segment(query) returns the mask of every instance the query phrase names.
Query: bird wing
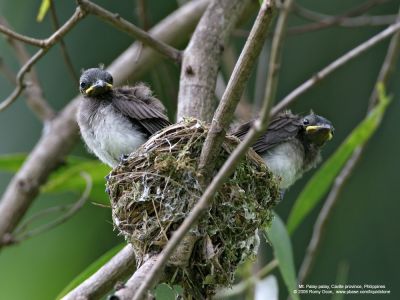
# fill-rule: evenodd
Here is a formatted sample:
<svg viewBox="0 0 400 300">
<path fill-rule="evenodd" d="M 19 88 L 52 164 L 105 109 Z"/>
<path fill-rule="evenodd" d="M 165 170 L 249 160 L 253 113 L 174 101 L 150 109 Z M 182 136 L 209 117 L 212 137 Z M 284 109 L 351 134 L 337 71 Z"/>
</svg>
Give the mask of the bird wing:
<svg viewBox="0 0 400 300">
<path fill-rule="evenodd" d="M 114 92 L 112 104 L 124 115 L 130 118 L 133 123 L 142 127 L 151 135 L 171 124 L 165 114 L 165 109 L 159 100 L 151 96 L 150 90 L 145 85 L 139 85 L 134 87 L 125 87 L 114 89 Z"/>
<path fill-rule="evenodd" d="M 278 144 L 290 140 L 296 136 L 301 128 L 300 118 L 296 116 L 289 112 L 285 112 L 280 114 L 275 118 L 271 121 L 266 132 L 256 141 L 252 147 L 257 153 L 262 154 L 264 153 Z M 236 135 L 239 139 L 243 139 L 253 124 L 254 120 L 241 125 L 231 134 Z"/>
</svg>

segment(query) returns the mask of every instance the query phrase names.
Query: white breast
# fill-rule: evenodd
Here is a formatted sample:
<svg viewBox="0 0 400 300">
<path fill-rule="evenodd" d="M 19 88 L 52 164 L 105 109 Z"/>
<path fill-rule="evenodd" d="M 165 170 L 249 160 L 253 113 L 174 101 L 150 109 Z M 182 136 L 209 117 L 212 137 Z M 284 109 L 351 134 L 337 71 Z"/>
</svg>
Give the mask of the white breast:
<svg viewBox="0 0 400 300">
<path fill-rule="evenodd" d="M 302 170 L 304 159 L 304 150 L 301 144 L 294 141 L 283 143 L 275 147 L 262 156 L 267 165 L 272 172 L 277 176 L 281 177 L 280 188 L 285 189 L 291 186 L 296 180 L 300 178 L 302 174 Z"/>
<path fill-rule="evenodd" d="M 117 112 L 115 110 L 111 105 L 106 105 L 98 109 L 97 113 L 93 115 L 91 119 L 82 120 L 82 116 L 78 118 L 78 122 L 81 128 L 81 133 L 83 138 L 91 152 L 92 152 L 102 161 L 112 167 L 115 167 L 119 162 L 119 160 L 122 155 L 129 154 L 135 150 L 146 141 L 146 136 L 142 133 L 126 118 L 116 117 Z"/>
</svg>

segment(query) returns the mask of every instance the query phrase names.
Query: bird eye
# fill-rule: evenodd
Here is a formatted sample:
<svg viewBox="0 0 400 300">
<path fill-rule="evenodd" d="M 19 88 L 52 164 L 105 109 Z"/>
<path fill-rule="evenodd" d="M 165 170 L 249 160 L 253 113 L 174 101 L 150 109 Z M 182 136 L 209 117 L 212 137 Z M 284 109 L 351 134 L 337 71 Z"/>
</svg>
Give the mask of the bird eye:
<svg viewBox="0 0 400 300">
<path fill-rule="evenodd" d="M 87 83 L 84 81 L 83 80 L 80 84 L 80 88 L 83 89 L 87 86 Z"/>
<path fill-rule="evenodd" d="M 303 119 L 303 124 L 305 125 L 309 125 L 310 123 L 308 119 L 306 118 Z"/>
</svg>

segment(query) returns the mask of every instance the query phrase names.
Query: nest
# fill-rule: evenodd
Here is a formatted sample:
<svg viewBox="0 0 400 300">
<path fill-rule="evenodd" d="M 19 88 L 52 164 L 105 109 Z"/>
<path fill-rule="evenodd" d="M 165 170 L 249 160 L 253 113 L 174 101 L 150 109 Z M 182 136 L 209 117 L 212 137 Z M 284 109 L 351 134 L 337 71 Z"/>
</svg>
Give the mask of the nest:
<svg viewBox="0 0 400 300">
<path fill-rule="evenodd" d="M 152 137 L 111 172 L 107 183 L 112 207 L 112 215 L 115 227 L 133 245 L 139 266 L 149 255 L 160 252 L 172 234 L 187 216 L 202 194 L 203 190 L 197 168 L 199 156 L 209 128 L 197 120 L 191 119 L 168 127 Z M 186 291 L 198 298 L 214 294 L 216 287 L 231 285 L 234 273 L 240 263 L 256 254 L 258 243 L 257 229 L 267 225 L 271 221 L 273 208 L 279 199 L 279 188 L 275 179 L 262 160 L 253 150 L 249 150 L 246 156 L 237 166 L 235 171 L 215 196 L 213 202 L 197 224 L 189 233 L 169 262 L 166 272 L 171 272 L 170 283 L 182 285 Z M 217 171 L 240 141 L 236 137 L 226 136 L 216 166 Z"/>
</svg>

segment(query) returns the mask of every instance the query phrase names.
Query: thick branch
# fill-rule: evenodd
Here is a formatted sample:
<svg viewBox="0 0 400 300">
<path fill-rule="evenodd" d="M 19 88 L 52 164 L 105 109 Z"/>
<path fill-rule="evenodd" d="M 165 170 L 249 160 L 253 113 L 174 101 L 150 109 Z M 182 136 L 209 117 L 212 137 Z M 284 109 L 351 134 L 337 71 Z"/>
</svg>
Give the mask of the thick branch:
<svg viewBox="0 0 400 300">
<path fill-rule="evenodd" d="M 21 168 L 11 181 L 6 190 L 0 202 L 0 239 L 7 233 L 11 233 L 25 213 L 38 193 L 40 187 L 47 179 L 52 170 L 58 165 L 71 150 L 78 136 L 78 130 L 75 118 L 77 107 L 81 97 L 77 97 L 53 120 L 48 132 L 41 138 L 26 160 Z M 198 0 L 189 3 L 172 14 L 151 30 L 151 34 L 156 38 L 175 45 L 189 34 L 189 30 L 193 28 L 207 5 L 208 0 Z M 134 44 L 114 61 L 109 70 L 114 76 L 115 84 L 125 83 L 128 78 L 133 80 L 142 74 L 157 61 L 156 53 L 150 49 L 146 48 L 139 52 L 140 48 L 138 42 Z M 140 63 L 135 60 L 140 57 Z"/>
<path fill-rule="evenodd" d="M 211 2 L 201 19 L 184 53 L 180 79 L 180 85 L 178 97 L 178 120 L 185 116 L 191 116 L 209 122 L 214 111 L 216 103 L 214 94 L 219 66 L 220 57 L 223 50 L 225 41 L 231 32 L 241 14 L 250 3 L 248 0 L 220 0 Z"/>
<path fill-rule="evenodd" d="M 218 154 L 225 135 L 233 116 L 236 107 L 239 101 L 253 66 L 259 54 L 267 34 L 271 22 L 273 17 L 273 1 L 264 1 L 248 38 L 240 56 L 236 64 L 217 110 L 213 118 L 210 130 L 205 141 L 202 152 L 200 157 L 199 168 L 203 175 L 211 173 L 214 168 L 213 162 Z"/>
<path fill-rule="evenodd" d="M 108 22 L 117 28 L 123 31 L 136 38 L 153 49 L 177 62 L 179 62 L 181 58 L 180 51 L 177 50 L 163 42 L 159 40 L 154 38 L 143 30 L 124 19 L 119 16 L 118 14 L 114 14 L 103 8 L 87 0 L 76 0 L 82 9 L 88 13 L 95 15 Z"/>
<path fill-rule="evenodd" d="M 103 296 L 110 290 L 111 290 L 116 283 L 123 278 L 134 272 L 136 262 L 135 259 L 135 255 L 132 246 L 128 244 L 108 262 L 95 273 L 72 291 L 62 298 L 64 300 L 88 300 L 99 299 Z"/>
</svg>

